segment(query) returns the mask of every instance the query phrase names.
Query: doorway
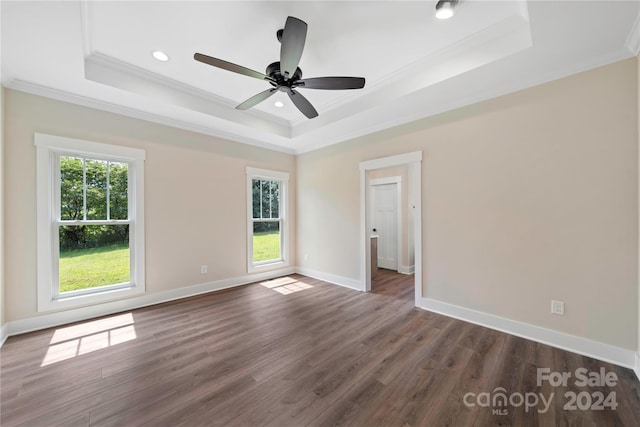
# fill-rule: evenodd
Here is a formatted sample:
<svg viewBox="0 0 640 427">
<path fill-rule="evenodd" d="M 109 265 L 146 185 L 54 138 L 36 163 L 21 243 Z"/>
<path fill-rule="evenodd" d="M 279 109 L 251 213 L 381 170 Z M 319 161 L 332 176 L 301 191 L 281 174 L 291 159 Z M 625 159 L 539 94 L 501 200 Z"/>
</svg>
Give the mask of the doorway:
<svg viewBox="0 0 640 427">
<path fill-rule="evenodd" d="M 408 201 L 406 209 L 411 211 L 409 217 L 413 219 L 407 222 L 407 240 L 409 249 L 409 256 L 413 258 L 414 288 L 414 305 L 420 306 L 422 298 L 422 220 L 421 209 L 422 205 L 421 188 L 421 173 L 422 151 L 408 153 L 365 161 L 360 163 L 360 229 L 361 233 L 360 240 L 360 268 L 362 284 L 362 291 L 371 292 L 372 261 L 371 257 L 372 217 L 370 210 L 372 199 L 370 188 L 376 171 L 392 167 L 407 166 L 407 180 L 406 184 Z M 400 251 L 397 251 L 396 260 L 401 259 Z"/>
</svg>

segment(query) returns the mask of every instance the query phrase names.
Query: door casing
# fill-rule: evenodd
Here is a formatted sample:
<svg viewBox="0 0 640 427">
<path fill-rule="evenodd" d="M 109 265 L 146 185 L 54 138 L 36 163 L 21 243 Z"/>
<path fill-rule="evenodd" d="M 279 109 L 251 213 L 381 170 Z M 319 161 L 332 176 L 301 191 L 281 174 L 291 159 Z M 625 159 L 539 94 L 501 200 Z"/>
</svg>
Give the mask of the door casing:
<svg viewBox="0 0 640 427">
<path fill-rule="evenodd" d="M 369 237 L 371 229 L 367 213 L 369 200 L 368 190 L 369 186 L 369 171 L 403 165 L 408 165 L 409 178 L 408 182 L 409 194 L 409 203 L 414 212 L 413 231 L 409 233 L 414 240 L 415 267 L 414 276 L 414 290 L 415 306 L 420 306 L 422 298 L 422 266 L 423 262 L 422 251 L 422 202 L 421 179 L 422 151 L 407 153 L 364 161 L 359 164 L 360 174 L 360 272 L 361 290 L 367 292 L 371 290 L 371 257 Z"/>
</svg>

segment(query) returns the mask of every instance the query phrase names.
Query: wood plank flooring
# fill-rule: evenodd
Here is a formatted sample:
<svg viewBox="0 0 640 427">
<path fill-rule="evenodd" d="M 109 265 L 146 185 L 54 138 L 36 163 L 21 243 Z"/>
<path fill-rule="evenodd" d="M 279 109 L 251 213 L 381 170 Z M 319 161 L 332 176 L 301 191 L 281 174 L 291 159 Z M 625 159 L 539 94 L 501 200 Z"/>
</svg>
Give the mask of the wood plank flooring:
<svg viewBox="0 0 640 427">
<path fill-rule="evenodd" d="M 0 351 L 1 367 L 0 423 L 5 426 L 416 426 L 557 425 L 640 426 L 640 385 L 632 371 L 623 368 L 429 312 L 413 308 L 413 277 L 381 271 L 371 293 L 365 294 L 298 275 L 291 276 L 88 321 L 9 338 Z M 596 373 L 601 367 L 619 377 L 615 386 L 593 387 L 537 385 L 536 368 L 568 373 L 582 367 Z M 477 397 L 484 393 L 492 394 L 500 386 L 508 393 L 537 393 L 551 399 L 547 412 L 538 412 L 542 405 L 525 410 L 525 406 L 479 406 Z M 564 410 L 564 392 L 616 393 L 616 410 Z"/>
</svg>

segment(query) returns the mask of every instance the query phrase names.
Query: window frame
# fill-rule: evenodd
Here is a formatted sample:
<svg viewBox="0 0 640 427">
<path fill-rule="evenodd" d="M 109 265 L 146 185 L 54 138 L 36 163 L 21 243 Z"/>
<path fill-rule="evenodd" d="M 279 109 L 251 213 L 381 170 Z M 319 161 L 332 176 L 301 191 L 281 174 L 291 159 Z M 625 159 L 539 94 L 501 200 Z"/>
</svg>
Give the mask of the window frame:
<svg viewBox="0 0 640 427">
<path fill-rule="evenodd" d="M 270 270 L 289 266 L 289 245 L 288 238 L 289 234 L 288 223 L 288 195 L 289 173 L 256 168 L 251 167 L 247 167 L 246 170 L 247 179 L 246 183 L 247 201 L 247 268 L 248 272 L 254 272 Z M 253 260 L 253 228 L 255 222 L 280 222 L 280 259 L 255 262 Z M 259 179 L 280 182 L 279 195 L 279 204 L 278 209 L 279 215 L 279 219 L 253 219 L 253 189 L 252 184 L 254 179 Z"/>
<path fill-rule="evenodd" d="M 72 308 L 140 295 L 145 293 L 144 234 L 144 170 L 145 150 L 36 133 L 34 139 L 36 147 L 37 221 L 37 257 L 38 263 L 37 286 L 37 306 L 38 312 Z M 127 283 L 102 286 L 98 288 L 59 293 L 59 227 L 63 225 L 81 225 L 110 225 L 125 224 L 129 225 L 130 279 Z M 60 156 L 78 157 L 94 160 L 106 160 L 128 164 L 128 220 L 60 220 Z"/>
</svg>

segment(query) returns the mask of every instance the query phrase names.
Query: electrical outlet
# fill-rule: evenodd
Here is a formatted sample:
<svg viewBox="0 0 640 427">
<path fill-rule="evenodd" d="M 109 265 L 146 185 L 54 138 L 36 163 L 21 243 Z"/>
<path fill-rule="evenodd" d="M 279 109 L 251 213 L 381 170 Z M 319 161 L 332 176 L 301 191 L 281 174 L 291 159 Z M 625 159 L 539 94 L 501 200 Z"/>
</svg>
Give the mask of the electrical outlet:
<svg viewBox="0 0 640 427">
<path fill-rule="evenodd" d="M 206 265 L 202 265 L 201 268 L 201 274 L 206 274 L 208 271 L 208 266 Z"/>
<path fill-rule="evenodd" d="M 564 302 L 562 301 L 552 300 L 551 303 L 551 313 L 554 314 L 564 316 Z"/>
<path fill-rule="evenodd" d="M 305 253 L 304 256 L 304 261 L 307 261 L 308 259 L 308 254 Z"/>
</svg>

